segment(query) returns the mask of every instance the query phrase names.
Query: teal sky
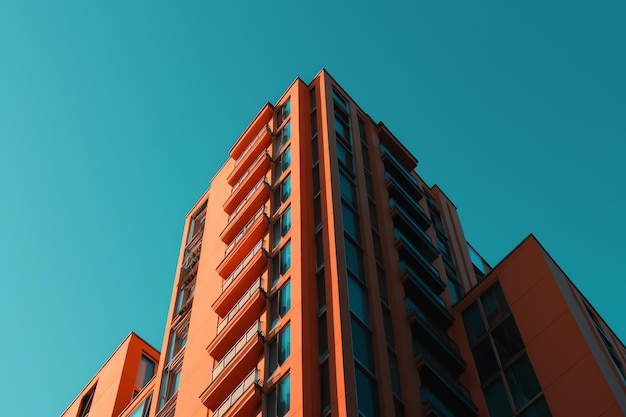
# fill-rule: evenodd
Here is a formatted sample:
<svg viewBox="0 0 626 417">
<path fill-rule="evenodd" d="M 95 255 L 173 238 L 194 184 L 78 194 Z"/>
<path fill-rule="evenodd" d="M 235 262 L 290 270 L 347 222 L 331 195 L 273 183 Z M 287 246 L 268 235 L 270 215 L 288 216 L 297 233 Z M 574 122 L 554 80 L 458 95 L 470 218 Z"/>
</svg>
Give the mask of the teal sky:
<svg viewBox="0 0 626 417">
<path fill-rule="evenodd" d="M 59 416 L 131 329 L 160 349 L 185 214 L 209 184 L 211 177 L 226 159 L 228 150 L 265 101 L 275 101 L 297 76 L 308 82 L 324 66 L 374 120 L 382 120 L 420 160 L 418 171 L 429 184 L 438 184 L 457 205 L 468 239 L 490 263 L 495 264 L 532 231 L 621 338 L 626 341 L 624 314 L 626 233 L 624 209 L 626 201 L 626 5 L 620 1 L 480 1 L 333 2 L 65 1 L 5 0 L 0 3 L 0 198 L 1 360 L 0 399 L 4 416 Z"/>
</svg>

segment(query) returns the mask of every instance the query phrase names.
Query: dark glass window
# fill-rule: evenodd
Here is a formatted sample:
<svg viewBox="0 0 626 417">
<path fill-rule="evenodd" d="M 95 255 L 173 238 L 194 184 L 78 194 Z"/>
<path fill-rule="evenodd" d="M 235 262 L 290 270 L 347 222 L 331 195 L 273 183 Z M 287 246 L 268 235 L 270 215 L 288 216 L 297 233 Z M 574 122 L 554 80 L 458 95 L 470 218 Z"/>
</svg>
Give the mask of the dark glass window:
<svg viewBox="0 0 626 417">
<path fill-rule="evenodd" d="M 94 386 L 88 393 L 84 395 L 81 401 L 79 409 L 78 417 L 86 417 L 88 416 L 95 392 L 96 386 Z"/>
<path fill-rule="evenodd" d="M 318 320 L 318 350 L 320 358 L 324 358 L 328 353 L 328 334 L 326 313 L 325 311 L 319 315 Z"/>
<path fill-rule="evenodd" d="M 320 195 L 317 195 L 314 199 L 314 216 L 315 230 L 319 230 L 317 229 L 322 227 L 322 216 L 321 199 Z"/>
<path fill-rule="evenodd" d="M 290 309 L 291 304 L 290 285 L 290 281 L 288 281 L 277 293 L 270 301 L 270 330 L 274 328 L 278 323 L 280 319 L 285 316 Z"/>
<path fill-rule="evenodd" d="M 285 144 L 289 141 L 290 137 L 290 122 L 287 122 L 284 126 L 278 133 L 276 137 L 276 145 L 274 153 L 274 155 L 276 155 L 281 151 Z"/>
<path fill-rule="evenodd" d="M 388 353 L 389 367 L 390 371 L 392 392 L 400 399 L 402 399 L 402 395 L 400 377 L 398 364 L 396 356 L 390 352 Z"/>
<path fill-rule="evenodd" d="M 385 338 L 388 345 L 393 348 L 395 347 L 394 339 L 393 326 L 391 315 L 391 313 L 388 307 L 382 304 L 383 321 L 385 333 Z"/>
<path fill-rule="evenodd" d="M 357 117 L 360 138 L 364 145 L 367 146 L 367 138 L 366 134 L 364 120 L 359 116 Z"/>
<path fill-rule="evenodd" d="M 281 276 L 282 276 L 290 269 L 291 263 L 291 242 L 289 241 L 281 248 L 279 252 L 275 254 L 272 260 L 272 277 L 271 288 L 273 288 L 278 282 Z"/>
<path fill-rule="evenodd" d="M 492 348 L 490 338 L 486 338 L 471 350 L 476 364 L 477 369 L 481 382 L 484 382 L 497 372 L 499 368 L 497 361 Z"/>
<path fill-rule="evenodd" d="M 504 365 L 518 353 L 524 349 L 524 345 L 514 320 L 512 315 L 511 315 L 493 330 L 492 333 L 493 340 L 502 365 Z"/>
<path fill-rule="evenodd" d="M 291 180 L 290 175 L 287 175 L 280 184 L 276 187 L 274 191 L 273 208 L 274 213 L 281 207 L 282 203 L 286 202 L 290 196 L 291 192 Z"/>
<path fill-rule="evenodd" d="M 288 375 L 280 381 L 268 394 L 267 411 L 268 411 L 267 415 L 271 417 L 282 417 L 286 415 L 290 408 L 290 375 Z"/>
<path fill-rule="evenodd" d="M 373 239 L 374 253 L 375 259 L 380 265 L 384 265 L 382 248 L 380 238 L 377 232 L 372 232 Z"/>
<path fill-rule="evenodd" d="M 478 303 L 474 302 L 472 305 L 463 312 L 463 319 L 466 330 L 470 343 L 471 344 L 477 339 L 486 333 L 486 329 L 479 309 Z"/>
<path fill-rule="evenodd" d="M 362 250 L 358 247 L 348 238 L 344 238 L 345 253 L 347 269 L 351 273 L 363 283 L 366 283 L 365 279 L 363 257 Z"/>
<path fill-rule="evenodd" d="M 319 156 L 318 139 L 316 135 L 312 140 L 312 159 L 313 165 L 317 165 L 319 161 Z"/>
<path fill-rule="evenodd" d="M 512 416 L 513 412 L 507 398 L 507 394 L 501 379 L 499 376 L 498 378 L 483 390 L 490 416 L 505 417 Z"/>
<path fill-rule="evenodd" d="M 361 237 L 359 220 L 359 216 L 355 213 L 351 207 L 342 202 L 342 213 L 344 230 L 357 242 L 360 243 L 361 241 Z"/>
<path fill-rule="evenodd" d="M 366 144 L 363 143 L 361 147 L 363 158 L 363 163 L 368 175 L 371 175 L 368 171 L 371 171 L 370 161 L 369 154 L 369 150 Z"/>
<path fill-rule="evenodd" d="M 352 172 L 354 171 L 353 162 L 353 158 L 352 154 L 339 140 L 337 143 L 337 153 L 339 162 L 343 164 L 348 171 Z"/>
<path fill-rule="evenodd" d="M 288 324 L 281 329 L 276 338 L 269 343 L 268 348 L 269 352 L 268 365 L 268 378 L 272 375 L 279 365 L 283 364 L 290 354 L 290 325 Z"/>
<path fill-rule="evenodd" d="M 373 230 L 378 231 L 378 223 L 376 209 L 374 203 L 370 201 L 369 205 L 370 225 Z"/>
<path fill-rule="evenodd" d="M 141 389 L 147 384 L 154 375 L 155 367 L 155 362 L 143 354 L 140 359 L 140 363 L 136 377 L 135 386 Z"/>
<path fill-rule="evenodd" d="M 276 247 L 279 243 L 282 237 L 284 237 L 289 231 L 291 227 L 291 209 L 289 206 L 281 215 L 277 221 L 273 225 L 273 247 Z"/>
<path fill-rule="evenodd" d="M 317 269 L 321 268 L 324 264 L 324 256 L 323 241 L 323 237 L 321 229 L 316 233 L 315 237 L 316 255 Z"/>
<path fill-rule="evenodd" d="M 515 406 L 518 410 L 525 406 L 529 401 L 535 397 L 541 392 L 541 388 L 538 382 L 528 356 L 525 354 L 505 371 L 507 383 L 515 404 Z"/>
<path fill-rule="evenodd" d="M 313 167 L 313 195 L 317 197 L 321 190 L 320 182 L 320 179 L 319 164 Z"/>
<path fill-rule="evenodd" d="M 317 273 L 317 286 L 318 306 L 318 310 L 320 310 L 326 306 L 325 280 L 324 270 L 323 269 Z"/>
<path fill-rule="evenodd" d="M 328 360 L 325 360 L 320 366 L 320 383 L 321 403 L 322 415 L 323 415 L 330 410 L 330 404 L 331 400 L 330 395 L 330 380 Z"/>
<path fill-rule="evenodd" d="M 366 290 L 361 283 L 357 281 L 349 274 L 348 279 L 349 303 L 351 311 L 365 323 L 369 325 L 370 321 L 369 304 L 368 295 Z"/>
<path fill-rule="evenodd" d="M 346 174 L 344 170 L 340 169 L 340 176 L 339 180 L 340 184 L 340 190 L 342 198 L 350 204 L 354 208 L 358 210 L 358 205 L 356 189 L 355 185 L 351 178 Z"/>
<path fill-rule="evenodd" d="M 372 345 L 372 336 L 370 331 L 358 321 L 353 318 L 351 320 L 351 328 L 353 348 L 354 356 L 357 361 L 374 375 L 374 361 Z"/>
<path fill-rule="evenodd" d="M 148 417 L 152 398 L 152 394 L 149 394 L 134 411 L 133 411 L 126 417 Z"/>
<path fill-rule="evenodd" d="M 338 104 L 345 112 L 349 112 L 349 109 L 347 101 L 338 93 L 333 89 L 332 94 L 334 100 L 336 104 Z"/>
<path fill-rule="evenodd" d="M 487 321 L 490 325 L 502 318 L 509 310 L 508 306 L 500 285 L 497 281 L 483 293 L 480 297 Z"/>
<path fill-rule="evenodd" d="M 274 164 L 274 181 L 278 181 L 278 180 L 283 173 L 286 172 L 290 165 L 291 161 L 291 148 L 287 147 L 283 153 L 278 157 Z"/>
<path fill-rule="evenodd" d="M 381 300 L 387 305 L 389 305 L 388 292 L 387 288 L 385 272 L 384 271 L 381 267 L 377 267 L 377 273 L 378 283 Z"/>
<path fill-rule="evenodd" d="M 375 417 L 379 416 L 378 395 L 376 385 L 374 381 L 357 366 L 355 366 L 355 373 L 357 393 L 357 401 L 359 413 L 365 417 Z"/>
</svg>

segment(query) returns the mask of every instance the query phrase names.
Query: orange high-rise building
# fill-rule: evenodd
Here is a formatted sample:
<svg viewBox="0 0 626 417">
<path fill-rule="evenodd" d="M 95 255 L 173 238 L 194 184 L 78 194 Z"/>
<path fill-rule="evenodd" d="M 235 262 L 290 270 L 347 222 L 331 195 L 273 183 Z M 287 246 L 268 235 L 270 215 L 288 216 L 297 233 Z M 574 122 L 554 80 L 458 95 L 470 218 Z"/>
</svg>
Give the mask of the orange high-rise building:
<svg viewBox="0 0 626 417">
<path fill-rule="evenodd" d="M 434 416 L 609 417 L 626 415 L 626 349 L 532 235 L 526 239 L 493 269 L 467 244 L 455 206 L 437 186 L 430 187 L 414 172 L 418 161 L 383 124 L 374 122 L 324 70 L 308 85 L 298 78 L 275 104 L 265 104 L 230 150 L 230 156 L 187 216 L 164 337 L 162 354 L 153 379 L 145 382 L 145 370 L 137 379 L 136 353 L 129 368 L 119 359 L 104 367 L 62 417 L 258 417 L 295 416 L 318 417 Z M 146 383 L 141 386 L 116 382 L 115 372 Z M 156 361 L 156 353 L 147 348 L 148 356 Z M 90 401 L 86 413 L 81 404 Z"/>
</svg>

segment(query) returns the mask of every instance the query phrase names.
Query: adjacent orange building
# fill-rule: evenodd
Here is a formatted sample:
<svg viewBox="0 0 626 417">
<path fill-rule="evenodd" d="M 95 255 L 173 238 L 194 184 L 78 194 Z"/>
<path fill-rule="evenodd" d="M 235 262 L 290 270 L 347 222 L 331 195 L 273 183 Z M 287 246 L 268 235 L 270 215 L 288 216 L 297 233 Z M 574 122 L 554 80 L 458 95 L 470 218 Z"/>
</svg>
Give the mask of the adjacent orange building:
<svg viewBox="0 0 626 417">
<path fill-rule="evenodd" d="M 415 172 L 417 160 L 383 124 L 374 122 L 324 70 L 309 85 L 297 78 L 276 104 L 266 103 L 230 150 L 230 156 L 187 216 L 161 353 L 154 377 L 148 381 L 144 357 L 156 363 L 159 355 L 144 343 L 127 350 L 136 338 L 132 333 L 62 417 L 257 417 L 310 416 L 315 417 L 438 416 L 520 417 L 626 416 L 626 349 L 532 235 L 492 269 L 466 241 L 455 206 L 437 186 L 428 186 Z"/>
</svg>

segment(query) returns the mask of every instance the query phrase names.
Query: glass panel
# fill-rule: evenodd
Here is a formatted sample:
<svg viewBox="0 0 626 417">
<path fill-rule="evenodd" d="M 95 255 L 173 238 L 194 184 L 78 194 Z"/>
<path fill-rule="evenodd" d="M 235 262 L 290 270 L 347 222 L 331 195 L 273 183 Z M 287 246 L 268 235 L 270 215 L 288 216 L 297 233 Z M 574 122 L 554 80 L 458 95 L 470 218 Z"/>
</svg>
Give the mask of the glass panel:
<svg viewBox="0 0 626 417">
<path fill-rule="evenodd" d="M 280 235 L 284 237 L 291 228 L 291 209 L 289 206 L 283 213 L 281 217 L 281 227 L 280 232 L 282 234 Z"/>
<path fill-rule="evenodd" d="M 493 375 L 499 368 L 496 358 L 494 354 L 490 339 L 488 336 L 472 350 L 473 357 L 476 364 L 477 369 L 481 382 L 483 383 Z"/>
<path fill-rule="evenodd" d="M 343 164 L 349 171 L 353 172 L 354 168 L 353 167 L 353 158 L 351 153 L 342 143 L 338 141 L 337 144 L 337 154 L 339 162 Z"/>
<path fill-rule="evenodd" d="M 358 366 L 355 366 L 355 374 L 357 393 L 357 401 L 359 413 L 365 417 L 375 417 L 379 416 L 378 401 L 378 395 L 375 382 L 370 379 Z"/>
<path fill-rule="evenodd" d="M 377 215 L 375 205 L 371 202 L 370 201 L 369 206 L 370 224 L 373 230 L 379 231 L 378 230 L 378 226 Z"/>
<path fill-rule="evenodd" d="M 485 334 L 486 330 L 477 302 L 474 302 L 462 314 L 465 327 L 468 337 L 470 344 L 472 344 L 476 339 Z"/>
<path fill-rule="evenodd" d="M 505 372 L 506 377 L 510 392 L 514 400 L 515 405 L 518 410 L 528 403 L 532 399 L 540 393 L 541 388 L 538 382 L 531 364 L 526 354 L 525 354 L 509 368 Z"/>
<path fill-rule="evenodd" d="M 150 380 L 153 377 L 155 368 L 155 363 L 144 355 L 141 355 L 140 362 L 137 374 L 136 379 L 135 385 L 141 388 L 143 388 Z"/>
<path fill-rule="evenodd" d="M 322 414 L 330 409 L 330 387 L 329 368 L 328 361 L 325 361 L 320 367 L 320 382 L 321 402 Z"/>
<path fill-rule="evenodd" d="M 319 193 L 320 193 L 321 189 L 320 184 L 320 179 L 319 164 L 314 167 L 313 168 L 313 193 L 315 197 Z"/>
<path fill-rule="evenodd" d="M 277 342 L 278 341 L 274 340 L 269 343 L 268 349 L 269 353 L 268 357 L 268 361 L 267 378 L 271 376 L 278 367 L 278 349 Z"/>
<path fill-rule="evenodd" d="M 512 315 L 505 320 L 495 329 L 492 332 L 492 336 L 502 365 L 504 366 L 509 360 L 523 349 L 524 345 L 514 320 Z"/>
<path fill-rule="evenodd" d="M 381 299 L 384 303 L 388 305 L 389 303 L 388 297 L 388 293 L 386 281 L 386 277 L 384 271 L 384 270 L 379 267 L 377 269 L 377 273 L 379 289 Z"/>
<path fill-rule="evenodd" d="M 278 341 L 279 345 L 278 350 L 278 364 L 281 364 L 289 357 L 290 353 L 290 324 L 287 324 L 281 331 L 278 337 Z"/>
<path fill-rule="evenodd" d="M 290 282 L 287 282 L 284 286 L 280 291 L 279 296 L 279 314 L 282 318 L 290 309 L 291 303 L 290 286 Z"/>
<path fill-rule="evenodd" d="M 348 280 L 349 300 L 350 310 L 364 322 L 369 325 L 370 324 L 369 305 L 368 295 L 366 289 L 350 275 L 348 275 Z"/>
<path fill-rule="evenodd" d="M 519 415 L 521 417 L 552 417 L 552 415 L 545 399 L 546 398 L 542 396 L 532 403 L 524 412 Z"/>
<path fill-rule="evenodd" d="M 354 183 L 347 175 L 344 170 L 340 169 L 340 187 L 341 195 L 350 205 L 356 209 L 358 209 L 356 190 Z"/>
<path fill-rule="evenodd" d="M 392 392 L 399 398 L 402 399 L 402 394 L 399 370 L 397 359 L 395 355 L 389 352 L 388 354 L 391 379 Z"/>
<path fill-rule="evenodd" d="M 291 264 L 291 243 L 287 242 L 280 252 L 280 274 L 282 275 L 290 268 Z"/>
<path fill-rule="evenodd" d="M 278 393 L 277 416 L 282 417 L 286 415 L 290 408 L 290 375 L 287 375 L 278 385 Z"/>
<path fill-rule="evenodd" d="M 319 269 L 320 267 L 324 265 L 323 239 L 322 231 L 320 230 L 315 234 L 316 254 L 317 268 Z"/>
<path fill-rule="evenodd" d="M 500 285 L 497 281 L 480 297 L 487 321 L 491 325 L 505 315 L 509 310 L 508 306 Z"/>
<path fill-rule="evenodd" d="M 484 389 L 484 394 L 487 404 L 490 416 L 495 417 L 506 417 L 513 416 L 513 412 L 509 403 L 504 386 L 500 377 L 499 376 L 496 380 Z"/>
<path fill-rule="evenodd" d="M 277 394 L 276 389 L 272 389 L 268 395 L 267 406 L 268 417 L 275 417 L 277 414 Z"/>
<path fill-rule="evenodd" d="M 394 341 L 394 337 L 393 328 L 390 310 L 385 306 L 383 304 L 382 309 L 383 317 L 383 321 L 385 333 L 385 337 L 387 344 L 393 348 L 395 347 Z"/>
<path fill-rule="evenodd" d="M 357 321 L 353 317 L 351 320 L 351 327 L 353 350 L 356 361 L 357 360 L 367 369 L 374 375 L 374 360 L 373 356 L 371 332 Z"/>
<path fill-rule="evenodd" d="M 359 243 L 361 242 L 360 226 L 359 221 L 359 216 L 348 206 L 342 201 L 342 214 L 344 230 Z"/>
<path fill-rule="evenodd" d="M 321 199 L 320 195 L 317 195 L 314 200 L 314 216 L 315 230 L 316 230 L 322 226 L 322 216 Z"/>
<path fill-rule="evenodd" d="M 356 246 L 350 239 L 344 238 L 345 253 L 346 259 L 346 264 L 348 271 L 352 273 L 356 277 L 363 283 L 365 284 L 365 280 L 363 260 L 363 255 L 361 249 Z"/>
<path fill-rule="evenodd" d="M 289 197 L 291 193 L 291 179 L 289 175 L 288 177 L 286 177 L 281 186 L 280 194 L 281 202 L 284 203 Z"/>
<path fill-rule="evenodd" d="M 325 277 L 323 269 L 322 271 L 318 272 L 317 277 L 317 288 L 318 306 L 318 310 L 319 310 L 326 306 L 325 282 Z"/>
<path fill-rule="evenodd" d="M 328 351 L 328 338 L 327 329 L 326 312 L 323 312 L 318 318 L 318 345 L 319 357 L 323 357 L 327 355 Z"/>
<path fill-rule="evenodd" d="M 349 112 L 349 108 L 346 100 L 342 97 L 334 90 L 333 89 L 332 94 L 333 98 L 335 102 L 341 106 L 341 108 L 347 112 Z"/>
</svg>

